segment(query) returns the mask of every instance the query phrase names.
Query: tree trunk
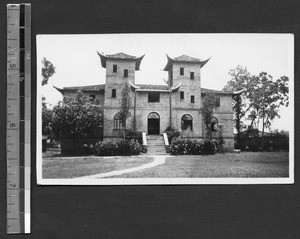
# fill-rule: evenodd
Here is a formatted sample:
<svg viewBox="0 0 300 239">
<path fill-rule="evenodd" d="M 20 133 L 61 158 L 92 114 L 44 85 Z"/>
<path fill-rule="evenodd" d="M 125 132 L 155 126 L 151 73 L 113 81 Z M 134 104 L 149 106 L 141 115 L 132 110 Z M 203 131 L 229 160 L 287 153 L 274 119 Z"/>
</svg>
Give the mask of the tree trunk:
<svg viewBox="0 0 300 239">
<path fill-rule="evenodd" d="M 134 123 L 133 127 L 134 125 L 134 132 L 136 132 L 136 92 L 134 89 L 134 120 L 133 125 Z"/>
<path fill-rule="evenodd" d="M 240 127 L 240 95 L 237 95 L 237 119 L 236 123 L 237 135 L 237 148 L 240 149 L 241 142 Z"/>
</svg>

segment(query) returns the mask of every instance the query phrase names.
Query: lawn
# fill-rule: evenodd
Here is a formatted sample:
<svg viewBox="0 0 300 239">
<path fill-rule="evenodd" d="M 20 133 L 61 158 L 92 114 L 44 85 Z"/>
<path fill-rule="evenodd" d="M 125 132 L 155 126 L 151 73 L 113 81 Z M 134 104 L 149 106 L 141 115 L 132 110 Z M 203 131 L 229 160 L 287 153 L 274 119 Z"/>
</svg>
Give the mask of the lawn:
<svg viewBox="0 0 300 239">
<path fill-rule="evenodd" d="M 228 178 L 233 177 L 237 178 L 276 177 L 289 177 L 289 156 L 288 152 L 243 152 L 241 153 L 232 153 L 203 156 L 176 156 L 167 158 L 165 164 L 156 167 L 121 175 L 114 177 L 123 178 L 155 178 L 159 177 L 164 178 L 217 178 L 224 177 Z"/>
<path fill-rule="evenodd" d="M 219 178 L 223 177 L 230 178 L 230 177 L 239 178 L 285 177 L 289 177 L 289 156 L 288 152 L 243 152 L 241 153 L 231 153 L 201 156 L 178 156 L 166 157 L 166 161 L 164 164 L 151 168 L 140 170 L 130 173 L 123 174 L 119 176 L 115 176 L 112 178 Z M 140 166 L 154 161 L 152 157 L 145 155 L 141 156 L 125 157 L 112 157 L 108 158 L 96 157 L 47 157 L 43 158 L 43 178 L 71 178 L 92 175 Z"/>
<path fill-rule="evenodd" d="M 96 157 L 49 157 L 47 158 L 43 158 L 43 179 L 56 178 L 71 178 L 85 176 L 102 173 L 118 170 L 130 168 L 152 162 L 153 159 L 149 157 L 112 157 L 108 158 Z"/>
</svg>

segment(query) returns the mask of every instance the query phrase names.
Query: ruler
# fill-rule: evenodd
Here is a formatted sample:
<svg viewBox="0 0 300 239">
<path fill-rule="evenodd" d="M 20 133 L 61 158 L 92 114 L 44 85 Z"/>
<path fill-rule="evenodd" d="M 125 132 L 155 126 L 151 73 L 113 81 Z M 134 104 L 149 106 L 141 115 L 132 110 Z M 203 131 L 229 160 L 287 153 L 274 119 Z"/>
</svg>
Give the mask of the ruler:
<svg viewBox="0 0 300 239">
<path fill-rule="evenodd" d="M 22 233 L 30 233 L 30 166 L 31 162 L 30 149 L 30 136 L 31 92 L 31 8 L 30 4 L 8 4 L 7 7 L 7 116 L 7 138 L 6 142 L 7 158 L 7 234 Z"/>
</svg>

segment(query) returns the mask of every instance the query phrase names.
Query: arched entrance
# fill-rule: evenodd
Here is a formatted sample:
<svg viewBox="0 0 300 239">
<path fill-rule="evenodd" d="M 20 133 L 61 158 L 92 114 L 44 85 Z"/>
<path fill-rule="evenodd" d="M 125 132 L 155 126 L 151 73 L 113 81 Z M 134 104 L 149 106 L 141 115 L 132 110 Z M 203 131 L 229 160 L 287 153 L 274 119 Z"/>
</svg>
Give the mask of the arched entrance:
<svg viewBox="0 0 300 239">
<path fill-rule="evenodd" d="M 155 113 L 157 112 L 153 112 L 148 115 L 148 135 L 159 135 L 160 131 L 160 118 L 159 114 Z"/>
<path fill-rule="evenodd" d="M 186 114 L 182 116 L 181 121 L 181 129 L 183 130 L 187 130 L 189 128 L 191 130 L 193 130 L 193 119 L 191 115 L 187 114 Z"/>
</svg>

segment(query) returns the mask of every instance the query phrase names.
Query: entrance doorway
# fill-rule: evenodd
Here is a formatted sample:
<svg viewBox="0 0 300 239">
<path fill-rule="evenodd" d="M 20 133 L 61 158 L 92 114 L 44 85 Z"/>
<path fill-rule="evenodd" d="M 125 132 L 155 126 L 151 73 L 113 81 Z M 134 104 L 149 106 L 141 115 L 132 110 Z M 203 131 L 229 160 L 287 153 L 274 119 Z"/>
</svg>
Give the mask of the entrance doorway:
<svg viewBox="0 0 300 239">
<path fill-rule="evenodd" d="M 148 115 L 148 135 L 159 135 L 160 131 L 160 118 L 158 114 L 154 112 L 153 112 Z"/>
</svg>

